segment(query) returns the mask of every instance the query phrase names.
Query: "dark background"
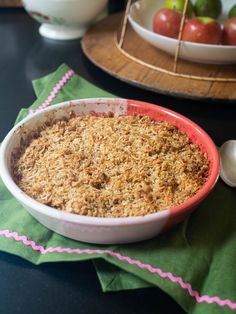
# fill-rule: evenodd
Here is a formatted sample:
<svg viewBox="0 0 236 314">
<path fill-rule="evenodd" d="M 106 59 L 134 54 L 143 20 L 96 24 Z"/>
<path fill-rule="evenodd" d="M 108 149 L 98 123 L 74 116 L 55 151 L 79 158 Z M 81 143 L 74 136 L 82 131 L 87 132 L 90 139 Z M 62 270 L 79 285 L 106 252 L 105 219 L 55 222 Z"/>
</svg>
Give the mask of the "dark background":
<svg viewBox="0 0 236 314">
<path fill-rule="evenodd" d="M 88 61 L 81 51 L 80 41 L 57 42 L 40 37 L 38 33 L 38 24 L 29 17 L 23 9 L 0 9 L 0 138 L 0 142 L 12 126 L 20 109 L 31 105 L 35 98 L 32 88 L 31 81 L 55 70 L 60 64 L 65 62 L 79 74 L 96 85 L 118 96 L 123 97 L 143 100 L 168 107 L 191 118 L 208 132 L 212 137 L 216 144 L 220 145 L 227 139 L 236 138 L 236 103 L 206 101 L 208 102 L 173 98 L 136 88 L 107 75 Z M 120 313 L 124 314 L 141 313 L 184 313 L 181 309 L 172 299 L 157 288 L 144 289 L 112 293 L 102 293 L 95 271 L 91 262 L 45 264 L 37 267 L 17 257 L 4 253 L 0 253 L 0 313 L 11 314 L 46 313 Z M 124 4 L 122 0 L 112 0 L 109 9 L 111 13 L 122 8 Z"/>
</svg>

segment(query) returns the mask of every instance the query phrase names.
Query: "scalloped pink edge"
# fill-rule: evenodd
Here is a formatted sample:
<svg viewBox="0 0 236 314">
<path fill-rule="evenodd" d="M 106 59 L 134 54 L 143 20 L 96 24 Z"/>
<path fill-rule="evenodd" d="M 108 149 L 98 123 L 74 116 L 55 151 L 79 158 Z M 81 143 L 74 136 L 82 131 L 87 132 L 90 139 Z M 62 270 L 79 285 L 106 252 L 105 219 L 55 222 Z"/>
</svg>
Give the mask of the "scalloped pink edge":
<svg viewBox="0 0 236 314">
<path fill-rule="evenodd" d="M 70 254 L 74 253 L 79 254 L 96 254 L 101 255 L 106 254 L 112 257 L 114 257 L 121 261 L 125 261 L 131 265 L 135 265 L 141 269 L 145 269 L 151 273 L 156 274 L 160 277 L 164 279 L 169 279 L 171 282 L 176 283 L 183 289 L 187 291 L 189 295 L 195 299 L 197 303 L 205 303 L 212 304 L 214 303 L 221 307 L 225 306 L 233 310 L 236 310 L 236 303 L 228 299 L 222 299 L 217 296 L 212 297 L 207 295 L 200 296 L 198 291 L 193 289 L 190 283 L 185 282 L 182 277 L 178 277 L 174 276 L 171 272 L 165 272 L 159 268 L 154 267 L 149 264 L 144 264 L 139 260 L 135 260 L 128 256 L 121 255 L 120 253 L 111 251 L 112 250 L 92 249 L 66 248 L 67 247 L 48 247 L 47 249 L 42 246 L 35 243 L 34 241 L 30 240 L 25 236 L 20 235 L 16 232 L 11 232 L 8 230 L 0 230 L 0 236 L 3 236 L 7 238 L 12 238 L 18 242 L 22 242 L 26 246 L 30 247 L 41 254 L 53 253 L 53 252 Z"/>
<path fill-rule="evenodd" d="M 57 95 L 65 84 L 68 82 L 75 73 L 71 68 L 70 70 L 68 70 L 58 82 L 52 90 L 50 94 L 46 100 L 45 101 L 45 102 L 40 105 L 35 109 L 32 109 L 29 111 L 31 114 L 39 111 L 45 108 L 50 105 L 52 101 L 56 98 Z"/>
</svg>

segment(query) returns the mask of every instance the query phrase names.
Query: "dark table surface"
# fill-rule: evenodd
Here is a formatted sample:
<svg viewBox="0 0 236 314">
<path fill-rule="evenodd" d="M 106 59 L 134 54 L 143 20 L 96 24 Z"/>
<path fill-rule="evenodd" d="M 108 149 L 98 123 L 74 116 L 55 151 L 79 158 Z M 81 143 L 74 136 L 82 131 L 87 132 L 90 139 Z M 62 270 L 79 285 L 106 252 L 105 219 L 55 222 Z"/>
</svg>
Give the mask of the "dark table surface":
<svg viewBox="0 0 236 314">
<path fill-rule="evenodd" d="M 173 98 L 136 88 L 107 75 L 88 61 L 82 52 L 79 40 L 64 42 L 57 42 L 40 37 L 38 33 L 38 24 L 31 19 L 22 9 L 0 9 L 0 130 L 0 142 L 12 126 L 19 110 L 23 107 L 29 107 L 35 99 L 31 81 L 49 73 L 57 68 L 60 64 L 65 62 L 83 77 L 98 86 L 118 96 L 123 97 L 143 100 L 165 106 L 185 115 L 196 122 L 209 133 L 217 145 L 221 145 L 226 140 L 236 138 L 236 103 L 218 102 L 211 101 L 205 102 Z M 105 314 L 109 312 L 126 314 L 139 313 L 184 313 L 182 309 L 168 296 L 157 288 L 143 289 L 132 291 L 102 293 L 92 262 L 45 264 L 37 267 L 15 256 L 0 252 L 0 313 L 11 314 L 46 313 L 101 313 Z"/>
</svg>

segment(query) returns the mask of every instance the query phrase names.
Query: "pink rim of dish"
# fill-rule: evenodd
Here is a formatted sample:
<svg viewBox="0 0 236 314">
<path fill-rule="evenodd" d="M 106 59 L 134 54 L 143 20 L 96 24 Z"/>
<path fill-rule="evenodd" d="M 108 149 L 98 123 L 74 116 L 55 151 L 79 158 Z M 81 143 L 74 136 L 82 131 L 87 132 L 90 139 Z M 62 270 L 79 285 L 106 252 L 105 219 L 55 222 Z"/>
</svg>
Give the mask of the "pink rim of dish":
<svg viewBox="0 0 236 314">
<path fill-rule="evenodd" d="M 183 203 L 170 209 L 170 216 L 167 224 L 164 229 L 169 229 L 169 228 L 183 220 L 183 218 L 193 211 L 193 210 L 211 191 L 215 185 L 217 181 L 219 176 L 220 164 L 220 160 L 218 152 L 216 147 L 214 143 L 207 133 L 195 123 L 189 119 L 173 111 L 163 107 L 140 101 L 132 100 L 128 100 L 128 109 L 127 111 L 128 115 L 138 114 L 143 115 L 147 115 L 155 120 L 160 121 L 162 120 L 176 126 L 183 132 L 195 143 L 199 145 L 202 151 L 207 153 L 210 163 L 209 176 L 207 181 L 198 193 Z"/>
</svg>

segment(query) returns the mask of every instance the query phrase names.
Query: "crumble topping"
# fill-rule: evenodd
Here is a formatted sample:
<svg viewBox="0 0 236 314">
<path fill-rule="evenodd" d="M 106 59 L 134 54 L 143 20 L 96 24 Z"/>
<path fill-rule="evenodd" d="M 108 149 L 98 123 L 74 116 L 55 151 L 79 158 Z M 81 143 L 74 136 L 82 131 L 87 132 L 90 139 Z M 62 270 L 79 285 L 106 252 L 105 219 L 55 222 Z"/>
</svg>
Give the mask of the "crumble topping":
<svg viewBox="0 0 236 314">
<path fill-rule="evenodd" d="M 177 127 L 172 126 L 164 122 L 156 122 L 145 116 L 121 116 L 117 117 L 83 116 L 76 117 L 72 115 L 70 119 L 57 121 L 51 124 L 46 125 L 21 146 L 20 150 L 13 157 L 13 176 L 15 181 L 22 190 L 31 197 L 42 203 L 61 210 L 82 215 L 101 217 L 123 217 L 144 215 L 170 208 L 183 202 L 197 193 L 207 179 L 209 166 L 209 162 L 206 154 L 202 153 L 197 145 L 192 143 L 187 136 L 179 131 Z"/>
</svg>

